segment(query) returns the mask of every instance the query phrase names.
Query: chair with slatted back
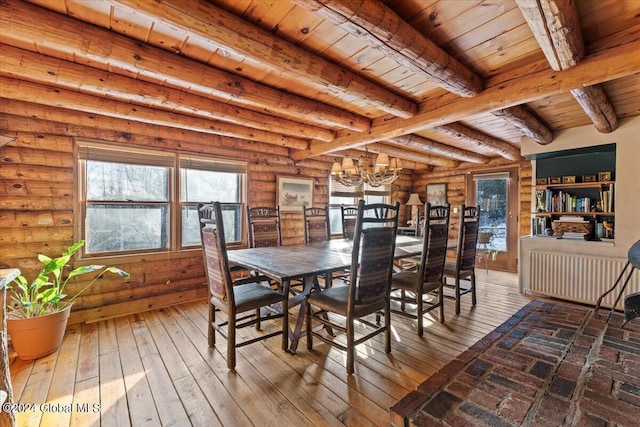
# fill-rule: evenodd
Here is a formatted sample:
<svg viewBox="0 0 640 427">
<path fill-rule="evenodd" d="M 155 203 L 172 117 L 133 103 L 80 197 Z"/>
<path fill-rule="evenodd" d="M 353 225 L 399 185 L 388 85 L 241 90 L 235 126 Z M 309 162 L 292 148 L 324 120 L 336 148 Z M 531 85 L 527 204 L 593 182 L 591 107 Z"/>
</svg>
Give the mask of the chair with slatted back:
<svg viewBox="0 0 640 427">
<path fill-rule="evenodd" d="M 263 247 L 282 246 L 280 215 L 279 207 L 252 207 L 246 206 L 249 235 L 249 247 L 254 248 Z"/>
<path fill-rule="evenodd" d="M 455 263 L 445 262 L 444 278 L 445 276 L 445 286 L 454 289 L 455 309 L 456 314 L 460 314 L 460 302 L 461 296 L 471 292 L 472 305 L 476 305 L 477 300 L 476 293 L 475 263 L 476 259 L 477 245 L 479 226 L 478 208 L 473 206 L 461 205 L 457 246 L 456 259 Z M 465 288 L 461 287 L 461 280 L 469 281 L 469 286 Z M 451 286 L 446 283 L 447 278 L 453 279 L 455 285 Z"/>
<path fill-rule="evenodd" d="M 356 206 L 341 206 L 341 212 L 342 226 L 343 238 L 352 239 L 355 231 L 355 227 L 357 216 L 358 210 Z"/>
<path fill-rule="evenodd" d="M 306 208 L 306 206 L 303 210 L 304 236 L 305 243 L 323 242 L 331 239 L 329 212 L 329 207 L 322 208 L 314 207 Z M 333 273 L 329 272 L 323 275 L 325 282 L 325 287 L 329 287 L 332 285 L 333 277 Z M 336 276 L 341 279 L 342 273 L 336 272 Z"/>
<path fill-rule="evenodd" d="M 328 207 L 323 208 L 313 207 L 306 208 L 303 208 L 304 236 L 305 243 L 320 242 L 330 240 L 331 236 L 330 228 L 329 211 Z"/>
<path fill-rule="evenodd" d="M 394 205 L 378 204 L 367 205 L 361 200 L 359 204 L 351 258 L 350 281 L 348 286 L 337 286 L 324 290 L 311 292 L 306 298 L 306 325 L 307 349 L 312 350 L 314 337 L 347 352 L 346 372 L 351 375 L 354 371 L 355 347 L 380 333 L 385 332 L 385 350 L 388 354 L 391 350 L 390 323 L 389 314 L 390 306 L 389 298 L 395 243 L 398 222 L 399 202 Z M 323 334 L 322 330 L 314 331 L 311 322 L 316 322 L 329 327 L 331 331 L 339 331 L 346 334 L 346 346 L 334 339 L 333 333 L 328 337 Z M 355 333 L 355 324 L 356 320 L 374 329 L 356 340 Z M 344 318 L 343 322 L 328 316 L 331 312 Z M 365 317 L 376 314 L 375 323 Z M 379 315 L 384 315 L 384 325 L 379 324 Z"/>
<path fill-rule="evenodd" d="M 253 276 L 232 280 L 227 254 L 221 207 L 219 201 L 212 204 L 198 204 L 199 220 L 209 218 L 212 222 L 203 221 L 205 225 L 201 228 L 201 236 L 205 269 L 209 291 L 208 346 L 215 347 L 215 333 L 217 332 L 227 339 L 227 365 L 230 370 L 236 369 L 236 348 L 282 334 L 282 349 L 286 350 L 288 346 L 288 289 L 284 289 L 280 292 L 271 288 L 266 276 Z M 237 342 L 236 330 L 255 325 L 256 329 L 260 329 L 261 322 L 282 319 L 282 329 Z M 227 315 L 227 320 L 216 322 L 216 310 L 221 311 Z"/>
<path fill-rule="evenodd" d="M 424 314 L 439 307 L 439 321 L 444 323 L 443 284 L 443 275 L 447 249 L 450 213 L 450 208 L 449 204 L 442 206 L 431 206 L 428 202 L 425 206 L 424 235 L 422 253 L 416 271 L 402 271 L 392 274 L 392 285 L 391 300 L 400 302 L 400 309 L 392 308 L 391 312 L 417 320 L 418 326 L 418 335 L 423 337 L 423 328 Z M 415 312 L 407 310 L 406 304 L 411 304 L 416 306 Z M 431 300 L 427 301 L 423 298 L 430 293 Z M 437 301 L 432 300 L 437 297 Z"/>
<path fill-rule="evenodd" d="M 213 209 L 200 209 L 204 204 L 200 203 L 198 206 L 198 210 L 199 214 L 198 217 L 201 229 L 207 226 L 211 226 L 215 227 L 215 218 L 213 218 Z M 251 274 L 250 270 L 240 266 L 232 264 L 230 264 L 230 269 L 232 273 L 236 276 L 246 276 Z"/>
</svg>

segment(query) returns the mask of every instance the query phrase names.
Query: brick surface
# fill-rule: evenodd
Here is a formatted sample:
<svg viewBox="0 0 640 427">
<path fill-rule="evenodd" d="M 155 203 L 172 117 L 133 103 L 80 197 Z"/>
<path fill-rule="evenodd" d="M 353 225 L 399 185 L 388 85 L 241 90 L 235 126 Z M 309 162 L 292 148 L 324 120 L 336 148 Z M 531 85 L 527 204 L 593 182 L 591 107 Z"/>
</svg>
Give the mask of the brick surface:
<svg viewBox="0 0 640 427">
<path fill-rule="evenodd" d="M 401 415 L 408 425 L 469 426 L 515 426 L 519 425 L 552 426 L 640 426 L 640 321 L 630 322 L 622 329 L 623 316 L 614 313 L 607 321 L 606 316 L 596 317 L 590 308 L 575 304 L 540 301 L 532 301 L 515 315 L 475 344 L 418 387 L 419 393 L 413 392 L 392 407 L 392 420 L 399 420 Z M 398 410 L 394 417 L 394 407 Z"/>
</svg>

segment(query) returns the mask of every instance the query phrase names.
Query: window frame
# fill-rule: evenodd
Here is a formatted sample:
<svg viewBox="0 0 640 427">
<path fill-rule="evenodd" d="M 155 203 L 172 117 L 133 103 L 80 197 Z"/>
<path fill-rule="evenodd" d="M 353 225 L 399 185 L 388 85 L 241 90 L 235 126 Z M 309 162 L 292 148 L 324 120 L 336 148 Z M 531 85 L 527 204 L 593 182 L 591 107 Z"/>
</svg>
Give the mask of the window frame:
<svg viewBox="0 0 640 427">
<path fill-rule="evenodd" d="M 182 170 L 189 167 L 183 162 L 190 160 L 197 161 L 203 164 L 232 165 L 231 170 L 209 169 L 203 168 L 203 170 L 238 173 L 239 177 L 238 201 L 230 204 L 239 205 L 241 218 L 240 229 L 240 240 L 236 242 L 229 242 L 229 248 L 246 246 L 246 221 L 243 214 L 247 202 L 248 162 L 219 156 L 213 156 L 192 152 L 169 150 L 157 150 L 146 148 L 119 147 L 105 143 L 86 140 L 76 140 L 74 146 L 74 163 L 77 186 L 74 192 L 76 200 L 75 231 L 78 240 L 85 239 L 86 235 L 87 200 L 86 163 L 91 153 L 104 153 L 113 158 L 113 162 L 137 165 L 149 165 L 144 159 L 161 159 L 168 165 L 168 202 L 147 202 L 133 201 L 134 204 L 145 203 L 157 203 L 168 204 L 168 229 L 169 235 L 167 248 L 158 248 L 90 253 L 83 247 L 78 252 L 79 259 L 87 259 L 116 258 L 126 260 L 142 254 L 152 258 L 181 257 L 188 253 L 201 250 L 201 245 L 183 245 L 183 207 L 201 202 L 211 202 L 211 200 L 186 202 L 182 200 Z"/>
<path fill-rule="evenodd" d="M 383 203 L 391 204 L 392 184 L 385 184 L 379 187 L 368 187 L 367 184 L 362 184 L 352 187 L 347 187 L 337 182 L 336 177 L 330 174 L 329 181 L 329 200 L 328 204 L 330 213 L 335 209 L 340 209 L 341 206 L 357 206 L 359 200 L 364 199 L 366 203 L 368 196 L 383 196 Z M 341 203 L 331 203 L 334 197 L 346 198 L 353 197 L 353 203 L 349 204 Z M 342 236 L 342 230 L 341 215 L 340 213 L 339 228 L 340 232 L 332 232 L 331 236 Z M 334 221 L 330 221 L 332 228 L 334 228 Z"/>
</svg>

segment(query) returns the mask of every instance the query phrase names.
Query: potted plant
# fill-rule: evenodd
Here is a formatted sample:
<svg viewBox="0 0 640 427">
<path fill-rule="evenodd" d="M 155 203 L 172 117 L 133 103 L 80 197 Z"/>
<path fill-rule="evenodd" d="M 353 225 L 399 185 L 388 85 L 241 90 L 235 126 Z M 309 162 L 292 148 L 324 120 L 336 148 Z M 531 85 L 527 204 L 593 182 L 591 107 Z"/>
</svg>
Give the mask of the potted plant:
<svg viewBox="0 0 640 427">
<path fill-rule="evenodd" d="M 7 324 L 7 329 L 19 359 L 30 360 L 45 356 L 57 351 L 63 339 L 71 307 L 76 298 L 88 289 L 107 272 L 115 273 L 127 279 L 131 276 L 121 269 L 99 265 L 89 265 L 71 269 L 68 264 L 78 249 L 84 245 L 84 241 L 79 241 L 66 249 L 58 258 L 51 258 L 43 254 L 38 254 L 38 260 L 45 266 L 31 283 L 23 275 L 17 276 L 10 288 Z M 69 281 L 76 276 L 100 271 L 86 286 L 69 298 L 65 293 L 65 289 Z"/>
</svg>

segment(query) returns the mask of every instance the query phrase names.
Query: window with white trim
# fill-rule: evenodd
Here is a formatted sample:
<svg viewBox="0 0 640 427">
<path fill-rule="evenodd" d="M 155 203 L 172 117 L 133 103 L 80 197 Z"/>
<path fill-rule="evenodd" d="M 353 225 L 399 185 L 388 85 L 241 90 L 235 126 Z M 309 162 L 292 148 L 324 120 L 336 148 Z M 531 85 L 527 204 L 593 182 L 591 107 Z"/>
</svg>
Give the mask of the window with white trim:
<svg viewBox="0 0 640 427">
<path fill-rule="evenodd" d="M 219 201 L 223 203 L 227 240 L 230 244 L 241 242 L 244 233 L 242 215 L 246 191 L 246 163 L 168 152 L 132 149 L 124 150 L 99 144 L 81 142 L 78 146 L 79 197 L 81 214 L 79 219 L 81 238 L 85 240 L 84 255 L 91 256 L 176 251 L 198 247 L 200 242 L 197 206 L 199 202 Z"/>
<path fill-rule="evenodd" d="M 366 204 L 375 203 L 390 203 L 391 197 L 391 189 L 392 185 L 388 184 L 377 187 L 372 187 L 367 184 L 362 184 L 352 187 L 346 186 L 338 182 L 333 175 L 330 178 L 330 196 L 329 201 L 331 234 L 342 234 L 341 206 L 357 206 L 359 199 L 364 199 Z"/>
</svg>

